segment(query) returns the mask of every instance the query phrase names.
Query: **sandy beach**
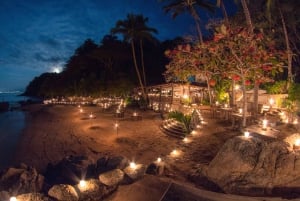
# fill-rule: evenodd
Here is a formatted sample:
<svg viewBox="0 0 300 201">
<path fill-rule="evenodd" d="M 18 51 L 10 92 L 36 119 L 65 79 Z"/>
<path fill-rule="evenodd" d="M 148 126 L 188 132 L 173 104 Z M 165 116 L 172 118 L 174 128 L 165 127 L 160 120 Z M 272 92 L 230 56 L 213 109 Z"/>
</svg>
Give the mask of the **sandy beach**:
<svg viewBox="0 0 300 201">
<path fill-rule="evenodd" d="M 48 163 L 54 164 L 65 157 L 72 155 L 85 155 L 93 162 L 103 156 L 116 156 L 121 155 L 138 163 L 149 164 L 154 161 L 158 156 L 169 160 L 169 175 L 175 179 L 185 180 L 187 174 L 200 164 L 207 164 L 211 161 L 225 141 L 238 133 L 230 132 L 226 132 L 226 127 L 216 126 L 214 119 L 204 118 L 209 123 L 198 130 L 196 135 L 192 136 L 190 143 L 184 143 L 182 140 L 168 136 L 162 132 L 159 127 L 162 122 L 160 114 L 151 110 L 141 111 L 127 108 L 123 119 L 118 119 L 119 127 L 117 132 L 114 126 L 117 120 L 114 114 L 114 110 L 103 111 L 98 107 L 83 107 L 84 111 L 82 114 L 76 106 L 56 105 L 30 105 L 23 108 L 30 113 L 30 115 L 20 139 L 14 160 L 14 164 L 24 163 L 37 168 L 40 172 L 44 171 Z M 170 153 L 175 149 L 180 150 L 181 154 L 177 159 L 170 160 Z M 137 112 L 142 116 L 142 120 L 134 121 L 131 116 L 133 112 Z M 97 117 L 91 119 L 88 117 L 91 113 Z"/>
<path fill-rule="evenodd" d="M 95 160 L 102 156 L 122 155 L 139 163 L 143 163 L 147 164 L 156 159 L 155 157 L 167 155 L 173 148 L 177 146 L 178 140 L 168 137 L 160 131 L 159 126 L 162 121 L 159 114 L 152 111 L 143 111 L 142 116 L 142 120 L 136 121 L 131 119 L 132 110 L 128 109 L 124 118 L 118 120 L 119 127 L 117 132 L 114 126 L 117 120 L 114 116 L 113 111 L 103 111 L 98 107 L 83 107 L 84 112 L 80 113 L 78 108 L 75 106 L 52 105 L 30 105 L 23 108 L 30 113 L 26 125 L 27 125 L 22 134 L 20 142 L 17 149 L 14 162 L 17 164 L 22 162 L 35 167 L 42 172 L 49 162 L 54 163 L 69 155 L 87 155 L 91 160 Z M 90 119 L 89 116 L 92 112 L 95 118 Z"/>
</svg>

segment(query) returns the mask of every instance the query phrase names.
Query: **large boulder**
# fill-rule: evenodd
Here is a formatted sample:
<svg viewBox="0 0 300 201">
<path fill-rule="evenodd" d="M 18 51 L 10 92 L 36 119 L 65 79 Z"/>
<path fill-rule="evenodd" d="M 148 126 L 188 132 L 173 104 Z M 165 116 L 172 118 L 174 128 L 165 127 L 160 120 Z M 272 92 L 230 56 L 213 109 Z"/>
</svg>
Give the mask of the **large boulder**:
<svg viewBox="0 0 300 201">
<path fill-rule="evenodd" d="M 129 164 L 129 160 L 125 157 L 121 156 L 115 156 L 113 157 L 102 157 L 97 160 L 96 165 L 96 174 L 98 174 L 98 175 L 104 172 L 105 172 L 116 169 L 123 169 Z"/>
<path fill-rule="evenodd" d="M 39 192 L 42 190 L 44 182 L 44 177 L 40 174 L 39 174 L 35 168 L 29 167 L 24 164 L 22 164 L 18 167 L 13 167 L 9 168 L 3 172 L 0 176 L 0 191 L 17 192 L 23 194 L 21 193 Z"/>
<path fill-rule="evenodd" d="M 79 184 L 75 186 L 79 195 L 79 200 L 82 201 L 97 201 L 101 200 L 105 197 L 106 197 L 112 193 L 116 190 L 117 190 L 117 185 L 113 186 L 108 186 L 101 184 L 99 180 L 95 179 L 86 180 L 84 186 Z"/>
<path fill-rule="evenodd" d="M 124 176 L 124 172 L 121 170 L 119 169 L 116 169 L 100 174 L 99 177 L 100 182 L 108 186 L 113 186 L 117 185 L 123 180 Z"/>
<path fill-rule="evenodd" d="M 79 200 L 79 197 L 74 187 L 70 185 L 64 184 L 58 184 L 60 185 L 56 185 L 52 186 L 48 192 L 48 195 L 53 198 L 54 198 L 59 201 L 75 201 Z"/>
<path fill-rule="evenodd" d="M 73 185 L 77 184 L 78 180 L 84 177 L 86 178 L 93 174 L 94 168 L 91 168 L 94 166 L 90 160 L 85 156 L 68 156 L 59 161 L 56 165 L 48 164 L 45 174 L 46 181 L 51 187 L 51 185 L 60 184 L 71 184 Z M 77 178 L 77 180 L 75 179 L 73 178 Z"/>
<path fill-rule="evenodd" d="M 299 152 L 289 151 L 290 146 L 287 142 L 278 140 L 266 141 L 263 140 L 258 137 L 245 138 L 240 136 L 231 139 L 226 142 L 216 156 L 207 167 L 200 173 L 206 176 L 208 180 L 213 182 L 225 192 L 228 193 L 257 196 L 266 195 L 282 195 L 284 193 L 296 194 L 300 193 L 300 156 Z"/>
</svg>

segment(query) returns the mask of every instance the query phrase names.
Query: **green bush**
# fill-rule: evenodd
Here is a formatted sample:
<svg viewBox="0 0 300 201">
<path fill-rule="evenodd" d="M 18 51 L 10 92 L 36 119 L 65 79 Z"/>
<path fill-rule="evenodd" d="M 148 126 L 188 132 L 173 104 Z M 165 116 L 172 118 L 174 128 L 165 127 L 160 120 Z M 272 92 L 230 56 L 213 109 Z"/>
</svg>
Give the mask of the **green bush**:
<svg viewBox="0 0 300 201">
<path fill-rule="evenodd" d="M 287 93 L 286 89 L 287 81 L 277 81 L 273 83 L 267 83 L 263 85 L 262 84 L 262 88 L 266 90 L 268 94 L 282 94 Z"/>
<path fill-rule="evenodd" d="M 179 122 L 181 122 L 184 126 L 185 131 L 185 135 L 187 135 L 191 133 L 191 115 L 185 115 L 181 112 L 177 111 L 173 111 L 168 114 L 168 118 L 172 118 L 178 121 Z"/>
</svg>

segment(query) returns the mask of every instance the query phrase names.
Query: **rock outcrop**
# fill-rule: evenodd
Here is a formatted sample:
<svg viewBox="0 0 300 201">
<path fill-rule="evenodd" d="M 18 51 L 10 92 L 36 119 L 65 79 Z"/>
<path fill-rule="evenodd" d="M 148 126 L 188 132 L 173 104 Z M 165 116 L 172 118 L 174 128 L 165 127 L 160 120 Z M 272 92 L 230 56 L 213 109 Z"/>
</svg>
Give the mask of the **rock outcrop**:
<svg viewBox="0 0 300 201">
<path fill-rule="evenodd" d="M 28 193 L 33 192 L 38 192 L 42 190 L 44 182 L 44 176 L 38 173 L 36 169 L 32 167 L 30 167 L 24 164 L 22 164 L 18 167 L 13 167 L 9 168 L 0 175 L 0 191 L 7 191 L 11 193 L 15 193 L 16 192 L 20 194 Z"/>
<path fill-rule="evenodd" d="M 95 163 L 91 162 L 86 156 L 68 156 L 57 163 L 53 165 L 49 164 L 45 173 L 45 177 L 37 172 L 36 169 L 23 164 L 18 167 L 11 167 L 4 171 L 0 175 L 0 200 L 8 200 L 13 196 L 20 200 L 57 201 L 64 201 L 68 200 L 77 201 L 98 201 L 110 195 L 117 190 L 119 185 L 131 183 L 143 177 L 145 173 L 146 166 L 142 165 L 137 165 L 136 168 L 129 167 L 129 160 L 123 156 L 109 157 L 102 157 Z"/>
<path fill-rule="evenodd" d="M 289 149 L 291 145 L 285 141 L 274 140 L 266 142 L 258 137 L 253 137 L 247 138 L 240 136 L 231 139 L 226 142 L 216 156 L 210 163 L 207 168 L 203 168 L 199 175 L 203 176 L 204 175 L 208 181 L 211 181 L 227 193 L 258 196 L 267 195 L 282 195 L 287 193 L 291 196 L 294 194 L 300 194 L 300 152 Z"/>
</svg>

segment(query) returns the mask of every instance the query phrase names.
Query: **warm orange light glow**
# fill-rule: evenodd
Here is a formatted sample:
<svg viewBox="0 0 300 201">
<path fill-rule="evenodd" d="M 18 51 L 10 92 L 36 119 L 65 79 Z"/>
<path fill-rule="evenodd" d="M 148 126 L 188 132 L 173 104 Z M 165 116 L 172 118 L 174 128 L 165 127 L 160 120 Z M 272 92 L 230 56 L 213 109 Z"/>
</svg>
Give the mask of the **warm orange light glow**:
<svg viewBox="0 0 300 201">
<path fill-rule="evenodd" d="M 300 146 L 300 139 L 296 139 L 295 144 L 296 146 Z"/>
<path fill-rule="evenodd" d="M 267 129 L 268 120 L 266 119 L 264 119 L 262 123 L 262 127 L 263 129 Z"/>
<path fill-rule="evenodd" d="M 250 134 L 248 131 L 245 131 L 244 133 L 244 137 L 249 138 Z"/>
<path fill-rule="evenodd" d="M 275 102 L 273 98 L 270 98 L 269 101 L 270 105 L 272 106 Z"/>
<path fill-rule="evenodd" d="M 80 180 L 79 185 L 81 188 L 85 188 L 86 186 L 86 181 L 82 180 Z"/>
<path fill-rule="evenodd" d="M 158 162 L 156 163 L 160 163 L 162 160 L 159 156 L 156 161 Z"/>
<path fill-rule="evenodd" d="M 298 119 L 294 119 L 293 124 L 298 124 Z"/>
<path fill-rule="evenodd" d="M 17 198 L 16 197 L 12 197 L 11 196 L 10 201 L 17 201 Z"/>
<path fill-rule="evenodd" d="M 198 132 L 194 130 L 190 133 L 193 135 L 196 135 L 197 133 Z"/>
<path fill-rule="evenodd" d="M 136 169 L 136 163 L 134 162 L 130 162 L 130 168 L 132 169 Z"/>
<path fill-rule="evenodd" d="M 186 94 L 184 94 L 183 97 L 184 99 L 188 99 L 190 97 Z"/>
<path fill-rule="evenodd" d="M 179 155 L 179 151 L 175 149 L 171 152 L 171 156 L 176 157 Z"/>
<path fill-rule="evenodd" d="M 183 140 L 183 142 L 187 143 L 189 141 L 187 137 L 186 136 Z"/>
</svg>

